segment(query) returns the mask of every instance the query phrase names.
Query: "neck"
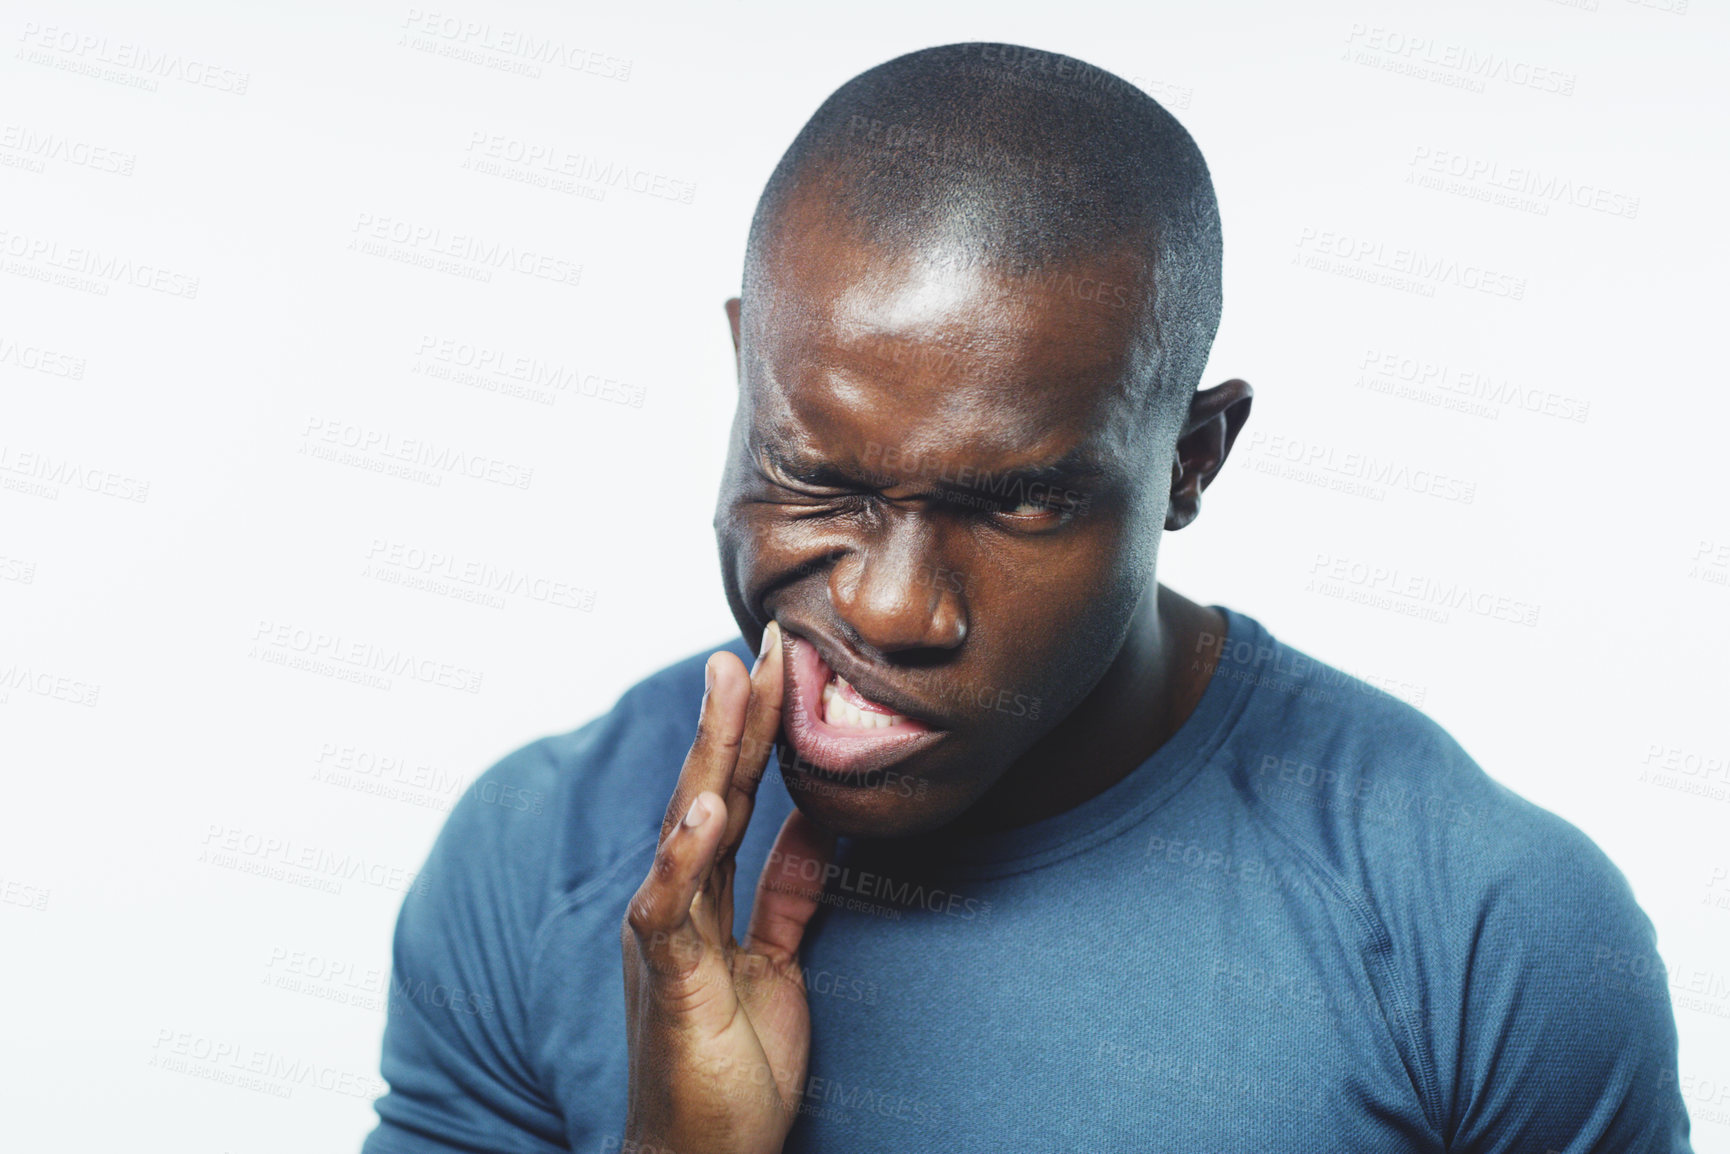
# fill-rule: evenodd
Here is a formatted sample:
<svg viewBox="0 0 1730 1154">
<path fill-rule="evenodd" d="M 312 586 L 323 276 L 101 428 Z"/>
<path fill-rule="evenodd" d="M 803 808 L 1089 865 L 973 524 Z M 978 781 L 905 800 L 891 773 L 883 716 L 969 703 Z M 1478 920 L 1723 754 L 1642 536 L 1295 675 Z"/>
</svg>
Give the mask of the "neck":
<svg viewBox="0 0 1730 1154">
<path fill-rule="evenodd" d="M 950 827 L 958 831 L 982 833 L 1029 824 L 1071 809 L 1111 787 L 1141 765 L 1183 725 L 1201 698 L 1216 664 L 1217 648 L 1198 645 L 1201 633 L 1225 634 L 1224 616 L 1152 582 L 1138 603 L 1129 632 L 1118 655 L 1092 692 L 1064 719 L 1015 762 L 998 782 Z"/>
</svg>

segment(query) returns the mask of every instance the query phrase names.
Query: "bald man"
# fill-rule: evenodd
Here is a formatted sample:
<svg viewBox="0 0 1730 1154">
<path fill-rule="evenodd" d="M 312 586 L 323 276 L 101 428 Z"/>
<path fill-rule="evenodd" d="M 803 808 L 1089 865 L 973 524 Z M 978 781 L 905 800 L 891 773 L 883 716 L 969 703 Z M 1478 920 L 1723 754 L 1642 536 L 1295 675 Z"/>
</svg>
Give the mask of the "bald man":
<svg viewBox="0 0 1730 1154">
<path fill-rule="evenodd" d="M 1410 706 L 1286 645 L 1244 612 L 1189 601 L 1156 581 L 1161 533 L 1190 524 L 1252 408 L 1244 381 L 1199 387 L 1221 305 L 1219 217 L 1206 166 L 1190 135 L 1150 97 L 1091 64 L 1014 45 L 955 44 L 902 56 L 848 81 L 811 117 L 771 176 L 752 222 L 742 296 L 726 305 L 738 355 L 739 397 L 715 519 L 724 588 L 742 639 L 648 677 L 594 722 L 510 754 L 454 810 L 398 923 L 373 1154 L 442 1151 L 728 1152 L 975 1151 L 1687 1151 L 1672 1013 L 1648 922 L 1619 872 L 1582 832 L 1497 785 L 1441 727 Z M 545 807 L 488 804 L 512 789 Z"/>
</svg>

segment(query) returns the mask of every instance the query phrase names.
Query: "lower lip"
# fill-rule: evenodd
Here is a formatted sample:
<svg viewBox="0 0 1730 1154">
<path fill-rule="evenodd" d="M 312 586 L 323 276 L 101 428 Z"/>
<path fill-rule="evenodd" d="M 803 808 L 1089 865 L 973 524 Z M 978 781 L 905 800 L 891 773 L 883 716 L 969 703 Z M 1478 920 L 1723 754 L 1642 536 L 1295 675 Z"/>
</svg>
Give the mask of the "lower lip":
<svg viewBox="0 0 1730 1154">
<path fill-rule="evenodd" d="M 785 733 L 800 761 L 833 774 L 860 775 L 883 769 L 941 740 L 943 733 L 910 719 L 889 727 L 863 729 L 831 725 L 822 719 L 822 692 L 833 672 L 809 642 L 789 632 L 790 651 L 784 654 L 788 676 L 784 715 Z"/>
</svg>

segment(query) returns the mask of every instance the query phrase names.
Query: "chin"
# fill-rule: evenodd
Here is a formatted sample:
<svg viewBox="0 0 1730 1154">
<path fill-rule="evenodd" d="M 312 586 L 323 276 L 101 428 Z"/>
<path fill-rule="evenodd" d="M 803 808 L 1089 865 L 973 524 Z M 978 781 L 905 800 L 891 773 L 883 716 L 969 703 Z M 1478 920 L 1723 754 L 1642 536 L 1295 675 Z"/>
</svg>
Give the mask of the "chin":
<svg viewBox="0 0 1730 1154">
<path fill-rule="evenodd" d="M 875 774 L 838 776 L 818 775 L 802 769 L 782 774 L 782 782 L 793 801 L 804 814 L 832 834 L 846 838 L 899 839 L 929 832 L 953 821 L 966 807 L 966 801 L 946 797 L 947 791 L 923 789 L 924 780 L 898 775 L 892 769 Z"/>
</svg>

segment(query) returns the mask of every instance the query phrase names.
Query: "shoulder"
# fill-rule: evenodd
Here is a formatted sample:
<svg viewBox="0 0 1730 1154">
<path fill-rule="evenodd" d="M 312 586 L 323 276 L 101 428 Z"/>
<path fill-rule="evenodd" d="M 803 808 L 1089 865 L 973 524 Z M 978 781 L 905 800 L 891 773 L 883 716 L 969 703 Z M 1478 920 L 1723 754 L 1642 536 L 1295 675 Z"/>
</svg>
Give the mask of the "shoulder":
<svg viewBox="0 0 1730 1154">
<path fill-rule="evenodd" d="M 1592 1101 L 1647 1101 L 1651 1109 L 1625 1111 L 1616 1125 L 1645 1125 L 1653 1136 L 1668 1128 L 1675 1092 L 1676 1035 L 1664 984 L 1629 978 L 1629 971 L 1659 972 L 1655 932 L 1621 871 L 1585 832 L 1495 781 L 1442 725 L 1416 707 L 1260 632 L 1255 692 L 1234 735 L 1231 774 L 1249 812 L 1282 840 L 1347 910 L 1387 1018 L 1439 1129 L 1462 1139 L 1461 1119 L 1474 1119 L 1472 1149 L 1519 1118 L 1534 1088 L 1584 1076 L 1592 1084 Z M 1554 1148 L 1572 1150 L 1596 1122 L 1556 1114 Z"/>
<path fill-rule="evenodd" d="M 578 887 L 655 835 L 695 731 L 706 659 L 718 649 L 728 649 L 750 663 L 742 639 L 696 652 L 645 677 L 626 690 L 607 712 L 572 731 L 540 738 L 508 754 L 480 776 L 453 811 L 439 842 L 451 841 L 452 857 L 466 859 L 474 868 L 503 867 L 545 906 Z"/>
<path fill-rule="evenodd" d="M 478 777 L 455 805 L 401 906 L 393 942 L 391 983 L 381 1068 L 391 1090 L 376 1103 L 381 1125 L 369 1140 L 367 1149 L 495 1149 L 505 1133 L 514 1149 L 562 1149 L 563 1127 L 537 1058 L 536 1031 L 546 1025 L 534 1011 L 534 942 L 569 896 L 653 837 L 694 731 L 704 662 L 711 649 L 676 662 L 633 685 L 609 711 L 571 732 L 539 738 L 505 755 Z"/>
<path fill-rule="evenodd" d="M 1338 876 L 1343 883 L 1372 897 L 1406 883 L 1446 885 L 1453 897 L 1464 897 L 1459 888 L 1495 889 L 1521 879 L 1541 885 L 1547 877 L 1594 875 L 1602 885 L 1620 881 L 1620 874 L 1590 839 L 1576 827 L 1497 782 L 1440 723 L 1416 706 L 1273 637 L 1265 628 L 1241 615 L 1247 647 L 1228 653 L 1220 666 L 1231 676 L 1253 681 L 1253 693 L 1230 743 L 1233 780 L 1253 811 Z"/>
</svg>

